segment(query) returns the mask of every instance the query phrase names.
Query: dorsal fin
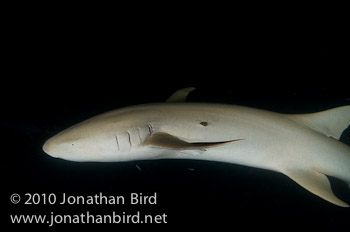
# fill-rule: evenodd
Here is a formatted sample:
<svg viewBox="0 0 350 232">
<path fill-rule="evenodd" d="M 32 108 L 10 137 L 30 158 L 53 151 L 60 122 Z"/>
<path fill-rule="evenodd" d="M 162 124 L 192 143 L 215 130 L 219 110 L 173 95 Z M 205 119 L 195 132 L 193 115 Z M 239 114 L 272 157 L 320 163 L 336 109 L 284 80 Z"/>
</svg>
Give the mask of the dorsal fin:
<svg viewBox="0 0 350 232">
<path fill-rule="evenodd" d="M 349 126 L 350 122 L 350 106 L 344 106 L 316 113 L 306 114 L 290 115 L 286 115 L 291 119 L 309 127 L 327 136 L 332 137 L 339 139 L 343 131 Z"/>
<path fill-rule="evenodd" d="M 169 97 L 166 101 L 167 102 L 185 102 L 187 98 L 188 94 L 194 90 L 196 89 L 192 87 L 188 87 L 190 88 L 186 88 L 180 89 L 178 90 Z"/>
</svg>

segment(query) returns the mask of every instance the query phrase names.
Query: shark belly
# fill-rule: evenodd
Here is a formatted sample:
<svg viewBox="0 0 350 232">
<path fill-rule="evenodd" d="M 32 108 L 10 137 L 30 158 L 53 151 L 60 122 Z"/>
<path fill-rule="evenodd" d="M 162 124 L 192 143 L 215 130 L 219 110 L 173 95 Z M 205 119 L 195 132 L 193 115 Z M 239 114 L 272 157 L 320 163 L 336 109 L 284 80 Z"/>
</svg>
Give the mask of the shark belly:
<svg viewBox="0 0 350 232">
<path fill-rule="evenodd" d="M 279 171 L 283 168 L 284 160 L 288 159 L 286 149 L 294 138 L 297 137 L 294 123 L 279 114 L 265 111 L 252 109 L 238 106 L 225 106 L 224 111 L 221 105 L 198 105 L 191 106 L 191 109 L 196 109 L 196 111 L 191 113 L 179 111 L 174 104 L 173 113 L 169 114 L 171 107 L 165 110 L 166 115 L 161 115 L 158 124 L 154 122 L 154 127 L 163 132 L 169 133 L 186 141 L 192 143 L 202 141 L 222 141 L 235 139 L 240 141 L 225 145 L 196 151 L 173 151 L 173 156 L 169 156 L 168 151 L 166 156 L 159 156 L 159 158 L 179 158 L 208 160 L 239 164 L 247 166 Z M 262 114 L 266 117 L 261 118 L 256 116 Z M 162 119 L 170 119 L 168 122 Z M 288 127 L 292 129 L 284 129 Z"/>
</svg>

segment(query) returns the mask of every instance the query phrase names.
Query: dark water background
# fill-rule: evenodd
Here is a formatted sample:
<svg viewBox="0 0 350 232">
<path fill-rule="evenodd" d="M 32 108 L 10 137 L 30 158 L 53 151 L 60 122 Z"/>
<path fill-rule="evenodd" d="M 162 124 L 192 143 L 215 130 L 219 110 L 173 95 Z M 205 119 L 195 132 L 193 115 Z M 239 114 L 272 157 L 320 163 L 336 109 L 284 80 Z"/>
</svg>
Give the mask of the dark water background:
<svg viewBox="0 0 350 232">
<path fill-rule="evenodd" d="M 3 161 L 1 165 L 2 186 L 1 201 L 6 210 L 3 217 L 10 227 L 47 227 L 47 225 L 10 225 L 9 214 L 44 214 L 53 211 L 66 214 L 88 211 L 106 213 L 113 210 L 130 212 L 139 211 L 152 214 L 165 213 L 169 216 L 167 225 L 141 225 L 145 227 L 166 228 L 201 228 L 208 225 L 215 225 L 224 228 L 309 228 L 327 229 L 348 228 L 350 211 L 333 205 L 311 194 L 286 177 L 278 173 L 230 164 L 189 160 L 174 160 L 140 161 L 121 163 L 77 163 L 54 159 L 44 154 L 41 147 L 45 140 L 61 130 L 90 117 L 107 111 L 126 106 L 152 102 L 162 102 L 179 88 L 194 86 L 198 89 L 189 95 L 189 101 L 237 104 L 284 113 L 309 113 L 350 104 L 350 93 L 348 87 L 349 74 L 347 57 L 348 51 L 341 32 L 326 20 L 319 24 L 296 26 L 291 22 L 267 27 L 257 22 L 251 22 L 252 27 L 234 27 L 229 24 L 167 28 L 163 25 L 149 27 L 139 24 L 138 30 L 125 29 L 126 33 L 114 33 L 106 26 L 58 27 L 59 23 L 31 27 L 22 22 L 18 35 L 11 38 L 11 50 L 5 62 L 7 82 L 1 85 L 2 113 L 0 122 L 2 135 Z M 48 193 L 78 195 L 92 195 L 101 192 L 107 195 L 128 195 L 134 191 L 145 195 L 157 192 L 158 204 L 149 206 L 132 206 L 128 204 L 119 206 L 64 206 L 11 204 L 10 197 L 12 193 Z M 349 202 L 349 189 L 342 182 L 332 179 L 333 186 L 338 195 Z M 58 227 L 111 227 L 116 229 L 141 226 L 137 225 L 58 225 Z M 350 145 L 350 136 L 348 131 L 342 137 L 342 141 Z"/>
</svg>

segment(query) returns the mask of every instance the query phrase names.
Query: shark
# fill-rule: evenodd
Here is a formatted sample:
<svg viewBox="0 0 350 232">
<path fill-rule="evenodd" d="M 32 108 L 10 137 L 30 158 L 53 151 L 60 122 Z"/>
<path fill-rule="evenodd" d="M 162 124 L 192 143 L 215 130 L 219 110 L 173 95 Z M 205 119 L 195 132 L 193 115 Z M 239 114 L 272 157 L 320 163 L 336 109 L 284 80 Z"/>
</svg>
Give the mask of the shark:
<svg viewBox="0 0 350 232">
<path fill-rule="evenodd" d="M 329 202 L 342 207 L 350 206 L 334 194 L 328 176 L 334 177 L 344 181 L 350 186 L 350 147 L 339 141 L 343 131 L 347 129 L 350 123 L 350 104 L 320 112 L 305 114 L 284 114 L 237 105 L 217 104 L 186 102 L 187 95 L 195 88 L 185 88 L 177 91 L 164 103 L 145 104 L 127 107 L 108 112 L 95 116 L 60 132 L 46 141 L 43 146 L 43 151 L 52 157 L 79 162 L 115 162 L 158 159 L 193 159 L 231 163 L 269 170 L 284 174 L 301 186 L 312 193 Z"/>
</svg>

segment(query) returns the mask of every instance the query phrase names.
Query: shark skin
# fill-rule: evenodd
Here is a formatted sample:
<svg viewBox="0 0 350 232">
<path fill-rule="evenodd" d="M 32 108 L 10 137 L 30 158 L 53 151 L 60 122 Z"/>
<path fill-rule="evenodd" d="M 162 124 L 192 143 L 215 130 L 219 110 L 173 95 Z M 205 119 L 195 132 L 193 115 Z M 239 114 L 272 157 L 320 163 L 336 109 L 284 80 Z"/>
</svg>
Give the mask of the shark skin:
<svg viewBox="0 0 350 232">
<path fill-rule="evenodd" d="M 313 114 L 289 115 L 241 106 L 218 104 L 192 103 L 182 103 L 193 88 L 179 90 L 170 97 L 168 103 L 150 104 L 129 107 L 116 110 L 99 115 L 78 124 L 59 133 L 45 142 L 42 149 L 50 156 L 72 161 L 85 162 L 112 162 L 155 159 L 194 159 L 232 163 L 275 171 L 286 175 L 312 193 L 338 206 L 349 207 L 349 205 L 334 195 L 327 175 L 338 178 L 350 184 L 350 147 L 338 141 L 342 133 L 350 125 L 350 106 L 344 106 Z"/>
</svg>

